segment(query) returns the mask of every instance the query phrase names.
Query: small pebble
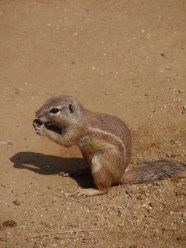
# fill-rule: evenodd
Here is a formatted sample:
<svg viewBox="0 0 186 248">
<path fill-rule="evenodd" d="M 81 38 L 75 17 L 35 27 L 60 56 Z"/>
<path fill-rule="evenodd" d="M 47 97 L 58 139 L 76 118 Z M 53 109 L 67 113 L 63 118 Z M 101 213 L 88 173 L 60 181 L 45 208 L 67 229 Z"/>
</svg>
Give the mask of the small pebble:
<svg viewBox="0 0 186 248">
<path fill-rule="evenodd" d="M 54 237 L 54 238 L 58 240 L 62 239 L 61 236 L 57 235 Z"/>
<path fill-rule="evenodd" d="M 6 144 L 11 145 L 12 145 L 12 142 L 8 141 L 0 141 L 0 145 L 8 145 Z"/>
<path fill-rule="evenodd" d="M 167 66 L 167 67 L 164 68 L 167 70 L 173 70 L 173 69 Z"/>
<path fill-rule="evenodd" d="M 177 144 L 180 143 L 176 140 L 170 140 L 170 143 L 173 144 Z"/>
<path fill-rule="evenodd" d="M 1 145 L 6 144 L 8 143 L 5 141 L 0 141 L 0 143 Z"/>
<path fill-rule="evenodd" d="M 15 94 L 20 94 L 20 90 L 16 88 L 15 90 Z"/>
<path fill-rule="evenodd" d="M 18 206 L 22 205 L 21 204 L 17 199 L 14 201 L 13 202 L 14 204 Z"/>
<path fill-rule="evenodd" d="M 178 90 L 179 93 L 183 93 L 183 90 Z"/>
</svg>

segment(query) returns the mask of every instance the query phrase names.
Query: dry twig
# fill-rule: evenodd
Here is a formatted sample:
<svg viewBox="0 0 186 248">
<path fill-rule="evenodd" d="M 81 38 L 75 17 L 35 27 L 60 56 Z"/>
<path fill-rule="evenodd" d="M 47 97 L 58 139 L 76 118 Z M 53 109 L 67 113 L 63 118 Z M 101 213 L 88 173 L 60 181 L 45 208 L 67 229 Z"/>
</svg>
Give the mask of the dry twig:
<svg viewBox="0 0 186 248">
<path fill-rule="evenodd" d="M 92 229 L 90 230 L 72 230 L 60 232 L 48 233 L 40 234 L 33 236 L 31 236 L 31 238 L 35 238 L 45 236 L 54 235 L 61 234 L 65 234 L 69 233 L 73 234 L 81 232 L 90 232 L 99 231 L 102 229 Z"/>
</svg>

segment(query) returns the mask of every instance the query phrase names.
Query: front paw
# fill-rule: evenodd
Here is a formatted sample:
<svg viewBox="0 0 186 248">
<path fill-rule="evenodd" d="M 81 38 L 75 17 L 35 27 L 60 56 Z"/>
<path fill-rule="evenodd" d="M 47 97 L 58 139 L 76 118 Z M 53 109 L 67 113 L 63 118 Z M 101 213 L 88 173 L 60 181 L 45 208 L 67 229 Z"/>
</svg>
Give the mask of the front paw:
<svg viewBox="0 0 186 248">
<path fill-rule="evenodd" d="M 46 128 L 45 125 L 41 123 L 38 119 L 37 119 L 33 121 L 33 125 L 35 130 L 37 134 L 41 136 L 45 136 L 45 132 Z"/>
</svg>

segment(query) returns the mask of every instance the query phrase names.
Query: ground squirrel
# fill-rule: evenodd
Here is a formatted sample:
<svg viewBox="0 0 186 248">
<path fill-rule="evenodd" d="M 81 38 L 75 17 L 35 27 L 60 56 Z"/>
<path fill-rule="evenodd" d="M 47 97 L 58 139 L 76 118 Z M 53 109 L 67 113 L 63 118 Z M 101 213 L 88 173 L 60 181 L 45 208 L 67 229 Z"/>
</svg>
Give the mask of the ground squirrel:
<svg viewBox="0 0 186 248">
<path fill-rule="evenodd" d="M 136 168 L 126 171 L 126 169 L 131 157 L 131 135 L 129 130 L 123 121 L 116 117 L 109 115 L 89 111 L 82 106 L 76 98 L 69 96 L 57 96 L 49 99 L 36 113 L 36 119 L 33 123 L 36 133 L 42 136 L 46 136 L 55 142 L 66 147 L 77 145 L 81 151 L 82 155 L 86 162 L 90 170 L 97 189 L 83 189 L 70 196 L 89 196 L 107 193 L 110 187 L 115 184 L 137 183 L 157 180 L 162 178 L 185 174 L 186 168 L 186 163 L 175 161 L 168 161 L 164 160 L 152 162 L 148 162 Z"/>
</svg>

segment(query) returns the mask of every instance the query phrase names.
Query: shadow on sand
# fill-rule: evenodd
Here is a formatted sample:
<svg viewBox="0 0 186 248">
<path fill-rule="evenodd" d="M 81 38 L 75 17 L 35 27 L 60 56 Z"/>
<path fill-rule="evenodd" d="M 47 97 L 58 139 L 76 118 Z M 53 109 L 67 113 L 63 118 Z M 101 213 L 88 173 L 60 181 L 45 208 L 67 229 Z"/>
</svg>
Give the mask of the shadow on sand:
<svg viewBox="0 0 186 248">
<path fill-rule="evenodd" d="M 59 157 L 51 155 L 45 155 L 40 153 L 28 152 L 19 152 L 10 158 L 10 161 L 15 165 L 12 165 L 16 168 L 21 169 L 26 169 L 34 172 L 39 174 L 48 175 L 60 175 L 61 172 L 76 171 L 77 171 L 86 167 L 86 165 L 83 159 L 81 158 L 67 158 Z M 92 187 L 94 187 L 93 178 L 92 180 L 91 173 L 90 175 L 77 177 L 70 177 L 77 181 L 78 185 L 83 188 Z"/>
</svg>

